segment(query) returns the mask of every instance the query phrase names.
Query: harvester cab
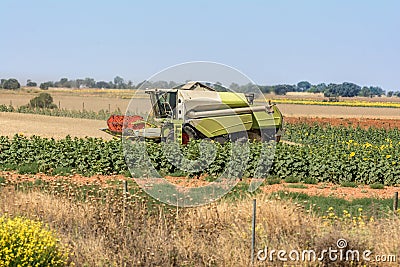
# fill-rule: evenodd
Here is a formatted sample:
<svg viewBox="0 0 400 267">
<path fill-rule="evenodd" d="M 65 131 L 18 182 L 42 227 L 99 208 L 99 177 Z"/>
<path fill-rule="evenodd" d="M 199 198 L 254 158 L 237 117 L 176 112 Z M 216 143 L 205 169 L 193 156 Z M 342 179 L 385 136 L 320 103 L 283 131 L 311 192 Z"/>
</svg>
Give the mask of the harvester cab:
<svg viewBox="0 0 400 267">
<path fill-rule="evenodd" d="M 171 89 L 148 89 L 144 92 L 149 94 L 152 106 L 151 119 L 146 121 L 140 116 L 130 116 L 112 115 L 107 122 L 109 127 L 105 131 L 114 135 L 121 135 L 124 129 L 124 136 L 131 138 L 152 139 L 156 141 L 164 140 L 185 143 L 192 139 L 210 139 L 222 143 L 231 140 L 246 139 L 262 141 L 274 140 L 279 141 L 283 122 L 282 115 L 278 108 L 270 103 L 260 102 L 254 103 L 254 94 L 248 94 L 232 92 L 218 92 L 212 88 L 200 82 L 191 82 Z"/>
<path fill-rule="evenodd" d="M 153 109 L 153 115 L 158 119 L 172 118 L 176 118 L 176 113 L 174 113 L 175 109 L 176 109 L 177 97 L 177 90 L 167 90 L 161 91 L 156 89 L 154 90 L 146 90 L 146 93 L 150 94 L 150 97 Z"/>
</svg>

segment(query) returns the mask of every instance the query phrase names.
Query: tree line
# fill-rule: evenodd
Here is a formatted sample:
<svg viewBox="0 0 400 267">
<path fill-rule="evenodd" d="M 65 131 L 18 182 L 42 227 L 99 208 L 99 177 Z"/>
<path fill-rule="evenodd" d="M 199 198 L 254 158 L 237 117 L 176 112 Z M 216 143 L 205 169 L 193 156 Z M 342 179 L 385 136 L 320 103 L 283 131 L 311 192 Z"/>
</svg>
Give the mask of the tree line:
<svg viewBox="0 0 400 267">
<path fill-rule="evenodd" d="M 258 88 L 264 93 L 274 93 L 278 95 L 284 95 L 289 92 L 300 92 L 319 93 L 323 93 L 325 97 L 353 97 L 357 96 L 368 97 L 387 95 L 389 97 L 395 96 L 400 97 L 400 91 L 390 91 L 385 94 L 385 92 L 381 87 L 377 86 L 361 86 L 354 83 L 348 82 L 344 82 L 340 84 L 330 83 L 328 84 L 322 83 L 314 85 L 307 81 L 302 81 L 298 83 L 293 85 L 288 84 L 268 85 L 258 85 Z M 251 84 L 244 85 L 240 86 L 238 84 L 232 83 L 230 86 L 231 89 L 243 91 L 251 91 L 255 85 Z"/>
<path fill-rule="evenodd" d="M 385 95 L 389 97 L 400 97 L 400 91 L 389 91 L 386 93 L 380 86 L 362 86 L 349 82 L 344 82 L 340 84 L 330 83 L 329 84 L 321 83 L 314 85 L 307 81 L 301 81 L 296 84 L 256 85 L 263 93 L 274 93 L 278 95 L 284 95 L 289 92 L 299 92 L 322 93 L 327 97 L 353 97 L 358 96 L 369 97 Z M 135 84 L 130 80 L 126 81 L 121 76 L 117 76 L 111 81 L 98 81 L 89 77 L 82 79 L 75 79 L 62 78 L 58 81 L 48 81 L 40 83 L 39 88 L 46 90 L 51 87 L 58 88 L 95 88 L 118 89 L 160 88 L 172 88 L 180 85 L 173 81 L 161 81 L 151 82 L 146 80 Z M 19 89 L 21 85 L 18 80 L 14 78 L 8 79 L 1 79 L 0 88 L 14 90 Z M 255 84 L 240 85 L 233 83 L 228 86 L 229 88 L 236 91 L 245 92 L 253 91 Z M 26 83 L 26 87 L 38 87 L 37 83 L 29 79 Z M 212 86 L 219 91 L 225 90 L 221 83 L 218 82 Z"/>
</svg>

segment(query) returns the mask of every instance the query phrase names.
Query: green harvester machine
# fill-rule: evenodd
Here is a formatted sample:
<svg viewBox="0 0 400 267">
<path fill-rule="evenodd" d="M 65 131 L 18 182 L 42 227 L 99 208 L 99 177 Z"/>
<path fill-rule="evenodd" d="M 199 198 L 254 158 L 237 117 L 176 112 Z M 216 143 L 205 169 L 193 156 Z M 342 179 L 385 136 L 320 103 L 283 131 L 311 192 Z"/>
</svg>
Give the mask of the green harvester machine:
<svg viewBox="0 0 400 267">
<path fill-rule="evenodd" d="M 189 82 L 172 89 L 148 89 L 144 91 L 149 94 L 152 106 L 152 110 L 148 119 L 135 115 L 113 115 L 107 120 L 108 128 L 102 130 L 115 136 L 122 136 L 134 139 L 151 139 L 155 141 L 173 141 L 185 144 L 194 139 L 208 139 L 221 143 L 244 140 L 267 141 L 273 140 L 279 142 L 282 133 L 283 121 L 282 115 L 277 106 L 269 102 L 254 102 L 255 94 L 250 94 L 231 92 L 219 92 L 200 82 Z"/>
</svg>

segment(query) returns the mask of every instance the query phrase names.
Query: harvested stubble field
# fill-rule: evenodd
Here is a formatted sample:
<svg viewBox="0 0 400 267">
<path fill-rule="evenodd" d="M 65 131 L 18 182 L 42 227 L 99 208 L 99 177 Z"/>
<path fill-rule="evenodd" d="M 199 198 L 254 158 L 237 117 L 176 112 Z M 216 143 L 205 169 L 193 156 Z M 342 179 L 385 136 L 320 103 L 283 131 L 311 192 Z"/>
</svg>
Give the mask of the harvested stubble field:
<svg viewBox="0 0 400 267">
<path fill-rule="evenodd" d="M 30 136 L 34 135 L 43 137 L 60 139 L 68 135 L 75 137 L 85 137 L 87 136 L 103 138 L 108 140 L 113 138 L 111 136 L 99 130 L 101 128 L 107 128 L 106 122 L 97 120 L 81 119 L 76 118 L 54 117 L 41 115 L 0 112 L 0 136 L 13 136 L 16 134 L 22 134 L 26 136 Z"/>
<path fill-rule="evenodd" d="M 28 104 L 29 100 L 43 92 L 49 93 L 53 98 L 55 104 L 61 108 L 72 110 L 80 110 L 84 109 L 93 111 L 106 110 L 120 110 L 124 112 L 128 106 L 132 96 L 138 107 L 138 112 L 147 112 L 151 106 L 147 96 L 143 91 L 136 94 L 136 90 L 130 90 L 108 89 L 103 90 L 99 89 L 51 89 L 47 90 L 31 89 L 24 89 L 20 91 L 14 91 L 4 90 L 0 91 L 0 104 L 11 105 L 17 107 Z"/>
</svg>

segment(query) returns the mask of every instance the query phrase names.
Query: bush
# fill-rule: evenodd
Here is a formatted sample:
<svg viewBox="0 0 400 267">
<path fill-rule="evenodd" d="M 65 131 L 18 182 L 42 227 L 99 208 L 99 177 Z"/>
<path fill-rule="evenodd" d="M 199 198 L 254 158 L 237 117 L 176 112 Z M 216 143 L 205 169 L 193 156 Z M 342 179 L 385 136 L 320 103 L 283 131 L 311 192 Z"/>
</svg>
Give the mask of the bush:
<svg viewBox="0 0 400 267">
<path fill-rule="evenodd" d="M 42 223 L 19 217 L 14 218 L 12 219 L 4 216 L 0 218 L 0 266 L 66 266 L 67 264 L 68 254 L 64 248 L 60 246 L 56 237 L 53 232 L 44 228 Z"/>
<path fill-rule="evenodd" d="M 17 167 L 18 169 L 18 173 L 21 174 L 37 174 L 39 171 L 38 164 L 36 163 L 24 163 L 26 164 L 22 164 Z"/>
<path fill-rule="evenodd" d="M 269 177 L 267 178 L 266 178 L 265 182 L 267 183 L 265 184 L 271 185 L 276 184 L 280 184 L 281 182 L 281 178 L 277 177 Z"/>
<path fill-rule="evenodd" d="M 29 107 L 32 108 L 48 108 L 50 109 L 57 108 L 57 105 L 54 104 L 52 96 L 48 93 L 40 93 L 39 96 L 36 97 L 30 100 Z"/>
<path fill-rule="evenodd" d="M 308 177 L 304 179 L 304 183 L 307 184 L 318 184 L 318 180 L 316 178 L 310 177 Z"/>
<path fill-rule="evenodd" d="M 299 181 L 301 180 L 296 177 L 290 176 L 286 178 L 283 180 L 287 183 L 296 183 L 301 182 Z"/>
<path fill-rule="evenodd" d="M 36 87 L 37 85 L 37 83 L 30 80 L 28 80 L 26 84 L 27 87 Z"/>
<path fill-rule="evenodd" d="M 370 188 L 373 189 L 384 189 L 384 185 L 380 183 L 374 183 L 370 185 Z"/>
<path fill-rule="evenodd" d="M 347 181 L 343 181 L 342 183 L 341 181 L 341 186 L 344 187 L 348 187 L 357 188 L 358 186 L 355 182 Z"/>
<path fill-rule="evenodd" d="M 49 87 L 54 87 L 54 84 L 51 82 L 43 82 L 45 83 L 41 83 L 39 87 L 40 87 L 40 89 L 44 90 L 48 90 Z"/>
<path fill-rule="evenodd" d="M 290 184 L 285 187 L 290 188 L 294 188 L 303 189 L 307 189 L 308 187 L 306 185 L 302 184 Z"/>
</svg>

